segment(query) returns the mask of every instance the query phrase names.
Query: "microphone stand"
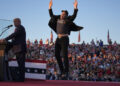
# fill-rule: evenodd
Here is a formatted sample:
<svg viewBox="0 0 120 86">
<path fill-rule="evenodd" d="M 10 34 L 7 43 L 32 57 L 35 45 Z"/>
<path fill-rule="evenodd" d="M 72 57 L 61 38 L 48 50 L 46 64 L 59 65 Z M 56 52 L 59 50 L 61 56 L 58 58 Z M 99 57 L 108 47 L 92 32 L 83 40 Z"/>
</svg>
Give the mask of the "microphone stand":
<svg viewBox="0 0 120 86">
<path fill-rule="evenodd" d="M 6 32 L 9 28 L 10 30 L 10 27 L 7 27 L 3 28 L 4 29 L 6 30 L 4 30 L 3 30 L 1 34 L 0 33 L 0 38 L 2 36 L 4 32 Z M 5 28 L 8 28 L 6 29 Z"/>
</svg>

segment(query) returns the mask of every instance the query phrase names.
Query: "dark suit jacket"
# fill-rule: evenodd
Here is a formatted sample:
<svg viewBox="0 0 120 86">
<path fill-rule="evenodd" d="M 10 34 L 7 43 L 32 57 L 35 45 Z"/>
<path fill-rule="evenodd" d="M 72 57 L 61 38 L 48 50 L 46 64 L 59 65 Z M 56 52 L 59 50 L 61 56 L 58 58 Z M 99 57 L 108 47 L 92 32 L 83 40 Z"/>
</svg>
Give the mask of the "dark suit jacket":
<svg viewBox="0 0 120 86">
<path fill-rule="evenodd" d="M 69 34 L 70 36 L 70 32 L 73 31 L 78 31 L 83 29 L 83 27 L 79 26 L 78 26 L 74 23 L 73 22 L 76 17 L 78 10 L 79 9 L 74 9 L 74 12 L 72 16 L 68 16 L 66 20 L 69 27 Z M 57 20 L 60 19 L 60 15 L 54 15 L 51 8 L 50 10 L 49 8 L 49 14 L 51 18 L 48 24 L 50 27 L 51 28 L 56 32 Z"/>
<path fill-rule="evenodd" d="M 21 25 L 17 27 L 16 27 L 15 31 L 13 32 L 15 33 L 13 33 L 4 39 L 7 40 L 5 41 L 12 40 L 13 47 L 15 45 L 21 45 L 21 50 L 22 52 L 26 52 L 26 33 L 25 28 Z"/>
</svg>

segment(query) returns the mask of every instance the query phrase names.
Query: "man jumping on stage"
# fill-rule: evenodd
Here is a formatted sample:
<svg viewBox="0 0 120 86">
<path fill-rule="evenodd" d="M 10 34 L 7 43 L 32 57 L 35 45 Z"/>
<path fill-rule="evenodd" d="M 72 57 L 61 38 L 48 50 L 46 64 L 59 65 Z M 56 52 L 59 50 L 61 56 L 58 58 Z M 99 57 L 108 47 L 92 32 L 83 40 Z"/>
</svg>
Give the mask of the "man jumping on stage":
<svg viewBox="0 0 120 86">
<path fill-rule="evenodd" d="M 62 10 L 62 11 L 61 15 L 54 15 L 52 11 L 52 0 L 51 0 L 49 4 L 49 13 L 51 18 L 49 22 L 49 26 L 56 32 L 57 36 L 56 42 L 55 45 L 55 56 L 57 60 L 61 73 L 61 77 L 65 79 L 68 79 L 69 77 L 69 68 L 68 53 L 69 39 L 68 35 L 69 36 L 71 31 L 78 31 L 83 29 L 83 27 L 78 26 L 74 23 L 73 22 L 76 17 L 78 9 L 77 8 L 78 3 L 77 0 L 75 0 L 74 5 L 74 12 L 72 16 L 70 16 L 68 15 L 68 11 L 66 10 Z M 64 59 L 64 64 L 62 61 L 61 55 L 59 54 L 62 54 L 62 56 Z"/>
</svg>

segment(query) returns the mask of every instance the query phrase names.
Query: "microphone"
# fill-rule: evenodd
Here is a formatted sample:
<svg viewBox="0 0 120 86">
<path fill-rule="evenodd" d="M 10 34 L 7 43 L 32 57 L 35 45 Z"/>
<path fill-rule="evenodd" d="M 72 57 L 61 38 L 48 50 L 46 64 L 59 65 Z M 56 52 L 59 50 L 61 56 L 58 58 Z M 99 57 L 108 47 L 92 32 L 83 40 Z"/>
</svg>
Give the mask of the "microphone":
<svg viewBox="0 0 120 86">
<path fill-rule="evenodd" d="M 9 28 L 13 26 L 14 25 L 10 25 L 4 28 L 5 30 L 4 29 L 0 35 L 0 38 L 2 36 L 4 32 L 5 32 L 9 29 L 11 29 Z M 6 28 L 8 29 L 5 29 Z"/>
<path fill-rule="evenodd" d="M 14 25 L 10 25 L 5 28 L 9 28 L 13 26 Z"/>
</svg>

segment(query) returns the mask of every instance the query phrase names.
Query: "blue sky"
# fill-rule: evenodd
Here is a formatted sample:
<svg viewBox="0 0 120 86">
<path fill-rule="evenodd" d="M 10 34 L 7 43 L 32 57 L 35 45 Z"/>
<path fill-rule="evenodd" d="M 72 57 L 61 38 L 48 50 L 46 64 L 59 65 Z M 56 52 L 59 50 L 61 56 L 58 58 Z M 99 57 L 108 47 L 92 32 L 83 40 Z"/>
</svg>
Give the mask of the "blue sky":
<svg viewBox="0 0 120 86">
<path fill-rule="evenodd" d="M 78 7 L 79 11 L 76 20 L 74 21 L 76 24 L 84 27 L 84 30 L 81 31 L 81 40 L 80 44 L 83 40 L 86 42 L 90 42 L 93 38 L 94 40 L 99 39 L 97 40 L 101 39 L 105 42 L 103 43 L 107 43 L 107 36 L 108 28 L 110 32 L 110 36 L 113 41 L 118 41 L 116 42 L 120 43 L 120 5 L 120 0 L 78 0 Z M 28 38 L 32 41 L 36 39 L 38 39 L 38 40 L 42 38 L 44 41 L 48 38 L 50 38 L 50 34 L 51 30 L 48 25 L 48 22 L 50 18 L 48 13 L 48 9 L 49 1 L 51 0 L 0 0 L 0 19 L 7 19 L 11 20 L 17 17 L 21 18 L 22 21 L 22 25 L 26 28 L 27 36 L 27 40 Z M 60 14 L 61 12 L 61 10 L 65 9 L 69 11 L 69 14 L 72 14 L 74 9 L 73 4 L 74 0 L 53 0 L 53 10 L 54 14 Z M 70 36 L 70 43 L 78 43 L 78 32 L 72 32 Z M 56 35 L 54 32 L 54 40 L 56 39 Z"/>
</svg>

